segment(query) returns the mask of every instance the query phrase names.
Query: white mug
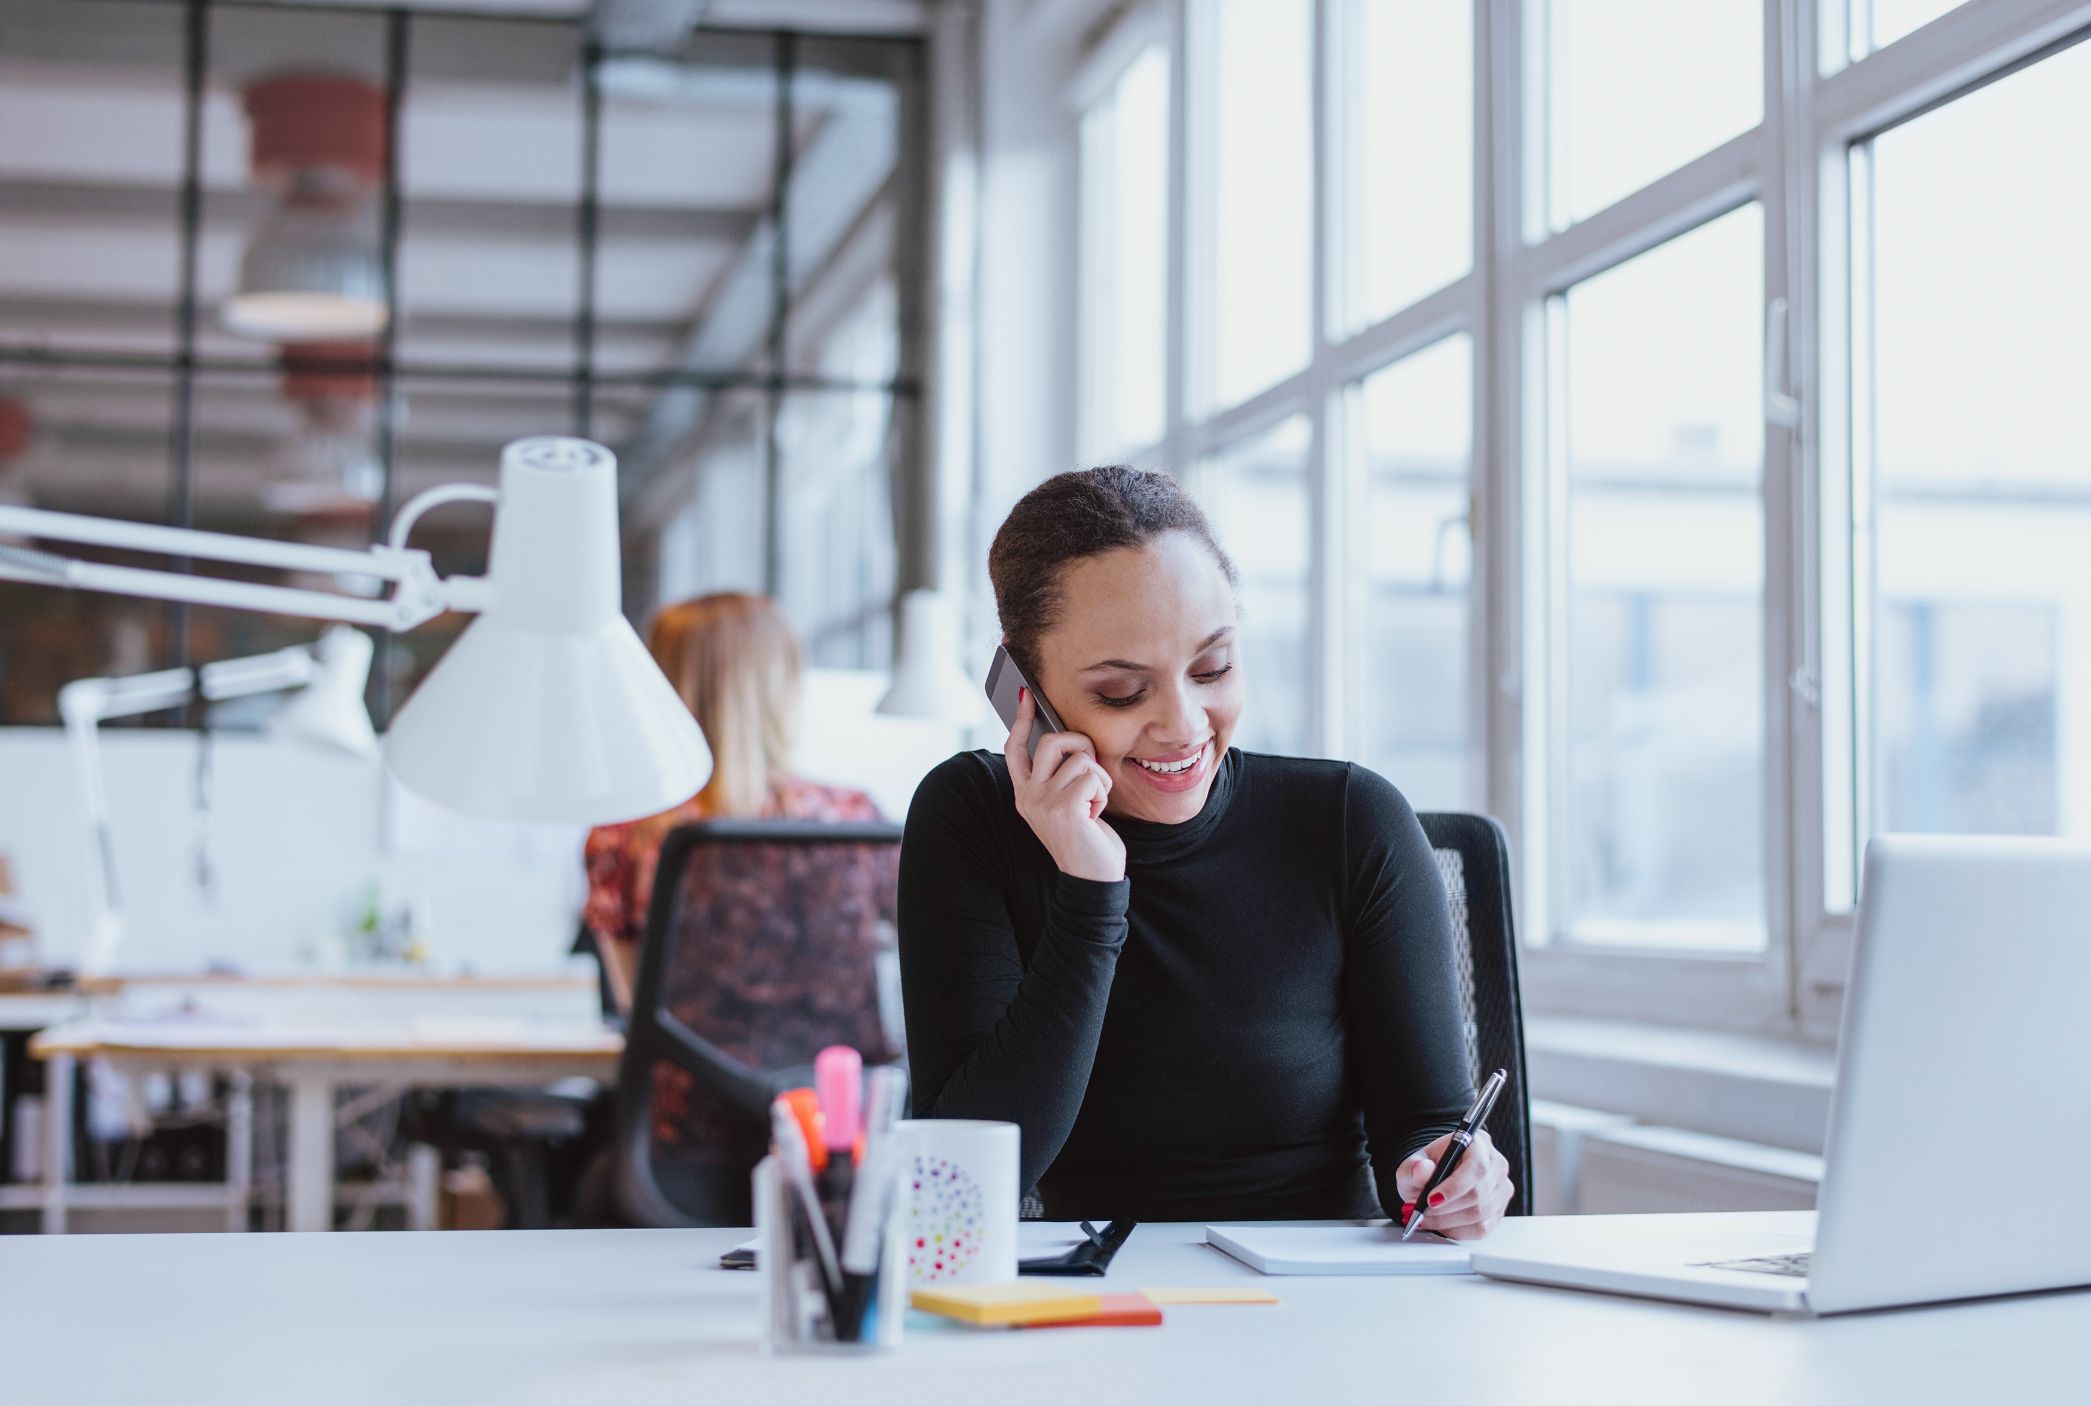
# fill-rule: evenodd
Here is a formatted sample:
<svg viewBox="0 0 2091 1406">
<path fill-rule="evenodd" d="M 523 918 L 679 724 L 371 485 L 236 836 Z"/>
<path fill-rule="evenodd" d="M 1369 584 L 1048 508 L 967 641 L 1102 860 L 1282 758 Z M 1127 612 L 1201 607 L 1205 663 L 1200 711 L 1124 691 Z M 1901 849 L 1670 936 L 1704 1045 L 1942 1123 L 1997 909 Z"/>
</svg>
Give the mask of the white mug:
<svg viewBox="0 0 2091 1406">
<path fill-rule="evenodd" d="M 1016 1280 L 1020 1129 L 1013 1123 L 981 1120 L 919 1119 L 899 1123 L 905 1154 L 903 1191 L 908 1195 L 904 1239 L 911 1285 L 990 1284 Z"/>
</svg>

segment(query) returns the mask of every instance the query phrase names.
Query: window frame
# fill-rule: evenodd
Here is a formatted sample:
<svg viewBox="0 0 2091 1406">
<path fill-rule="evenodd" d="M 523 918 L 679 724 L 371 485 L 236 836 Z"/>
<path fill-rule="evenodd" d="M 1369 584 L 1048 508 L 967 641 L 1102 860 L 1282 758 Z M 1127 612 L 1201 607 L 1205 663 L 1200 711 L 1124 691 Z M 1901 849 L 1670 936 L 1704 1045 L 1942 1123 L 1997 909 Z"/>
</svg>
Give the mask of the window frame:
<svg viewBox="0 0 2091 1406">
<path fill-rule="evenodd" d="M 1349 510 L 1360 490 L 1358 445 L 1345 406 L 1352 385 L 1458 331 L 1472 338 L 1470 669 L 1477 798 L 1512 835 L 1526 998 L 1535 1011 L 1658 1020 L 1827 1038 L 1836 1028 L 1853 926 L 1831 868 L 1857 856 L 1833 799 L 1851 786 L 1854 683 L 1824 663 L 1849 654 L 1852 598 L 1851 239 L 1855 149 L 1874 134 L 1993 80 L 2091 27 L 2091 0 L 1972 0 L 1854 62 L 1847 57 L 1852 9 L 1866 0 L 1763 0 L 1763 108 L 1761 123 L 1559 232 L 1547 223 L 1546 0 L 1473 4 L 1473 261 L 1467 276 L 1346 337 L 1339 155 L 1347 117 L 1338 52 L 1345 0 L 1313 0 L 1312 355 L 1304 370 L 1214 414 L 1198 414 L 1190 305 L 1210 251 L 1186 219 L 1186 193 L 1209 175 L 1211 133 L 1186 130 L 1204 76 L 1188 18 L 1196 0 L 1152 0 L 1135 14 L 1171 52 L 1170 278 L 1164 438 L 1127 456 L 1187 474 L 1207 458 L 1295 413 L 1307 415 L 1314 537 L 1310 752 L 1343 755 L 1358 680 L 1355 528 Z M 1560 669 L 1549 585 L 1560 558 L 1558 396 L 1552 392 L 1547 303 L 1574 285 L 1753 201 L 1762 207 L 1765 335 L 1763 464 L 1763 764 L 1766 948 L 1754 955 L 1619 951 L 1529 939 L 1550 929 L 1549 777 L 1562 711 L 1548 706 Z"/>
</svg>

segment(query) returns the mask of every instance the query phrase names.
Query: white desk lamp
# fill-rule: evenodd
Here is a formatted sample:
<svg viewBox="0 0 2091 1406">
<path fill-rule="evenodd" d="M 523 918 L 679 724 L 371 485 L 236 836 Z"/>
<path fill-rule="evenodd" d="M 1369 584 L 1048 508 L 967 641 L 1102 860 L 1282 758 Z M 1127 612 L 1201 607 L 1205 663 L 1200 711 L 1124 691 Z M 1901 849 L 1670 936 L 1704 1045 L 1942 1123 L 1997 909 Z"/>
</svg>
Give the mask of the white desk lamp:
<svg viewBox="0 0 2091 1406">
<path fill-rule="evenodd" d="M 877 714 L 938 721 L 968 727 L 982 724 L 989 717 L 983 689 L 960 664 L 957 653 L 958 633 L 950 602 L 937 590 L 917 589 L 902 596 L 898 639 L 891 685 L 875 708 Z"/>
<path fill-rule="evenodd" d="M 368 636 L 345 626 L 334 626 L 312 647 L 292 647 L 253 657 L 127 677 L 78 679 L 59 690 L 59 708 L 68 739 L 79 797 L 95 850 L 88 867 L 89 928 L 81 968 L 92 975 L 112 970 L 126 934 L 99 742 L 99 727 L 105 721 L 183 706 L 195 697 L 214 702 L 294 689 L 301 690 L 294 701 L 271 719 L 269 734 L 373 759 L 380 748 L 362 699 L 374 649 Z"/>
<path fill-rule="evenodd" d="M 711 755 L 693 718 L 621 614 L 614 455 L 586 440 L 543 436 L 514 442 L 503 451 L 499 489 L 455 484 L 419 494 L 395 517 L 388 543 L 360 551 L 270 541 L 0 505 L 0 533 L 391 583 L 389 594 L 374 598 L 82 561 L 0 542 L 0 578 L 410 630 L 449 609 L 480 614 L 401 708 L 383 744 L 387 765 L 405 786 L 448 808 L 494 819 L 599 823 L 650 814 L 690 798 L 710 775 Z M 489 576 L 438 578 L 427 553 L 405 546 L 414 521 L 433 506 L 458 500 L 496 503 Z"/>
</svg>

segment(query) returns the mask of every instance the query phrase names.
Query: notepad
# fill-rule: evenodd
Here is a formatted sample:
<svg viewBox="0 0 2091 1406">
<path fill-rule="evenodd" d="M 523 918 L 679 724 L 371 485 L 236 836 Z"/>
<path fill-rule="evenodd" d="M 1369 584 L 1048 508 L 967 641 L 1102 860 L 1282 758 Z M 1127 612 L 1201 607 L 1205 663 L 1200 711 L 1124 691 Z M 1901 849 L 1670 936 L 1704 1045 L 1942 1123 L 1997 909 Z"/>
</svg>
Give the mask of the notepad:
<svg viewBox="0 0 2091 1406">
<path fill-rule="evenodd" d="M 1070 1291 L 1055 1285 L 1019 1282 L 1002 1284 L 952 1286 L 913 1290 L 909 1301 L 914 1308 L 976 1326 L 1015 1326 L 1092 1318 L 1105 1311 L 1104 1296 L 1095 1292 Z"/>
<path fill-rule="evenodd" d="M 1403 1244 L 1398 1227 L 1383 1226 L 1206 1226 L 1206 1242 L 1266 1275 L 1458 1274 L 1471 1272 L 1469 1250 L 1463 1245 L 1432 1237 L 1419 1237 Z"/>
</svg>

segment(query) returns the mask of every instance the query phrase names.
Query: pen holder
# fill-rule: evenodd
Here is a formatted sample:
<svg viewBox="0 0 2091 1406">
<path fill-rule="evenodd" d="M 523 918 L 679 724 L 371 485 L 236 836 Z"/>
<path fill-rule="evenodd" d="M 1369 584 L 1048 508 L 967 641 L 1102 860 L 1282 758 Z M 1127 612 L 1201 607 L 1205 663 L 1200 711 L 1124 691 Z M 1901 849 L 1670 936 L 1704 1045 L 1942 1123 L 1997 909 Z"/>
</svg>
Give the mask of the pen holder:
<svg viewBox="0 0 2091 1406">
<path fill-rule="evenodd" d="M 757 1232 L 756 1265 L 759 1287 L 760 1345 L 765 1353 L 864 1353 L 899 1344 L 907 1305 L 906 1261 L 902 1241 L 908 1203 L 905 1185 L 896 1193 L 879 1237 L 880 1251 L 876 1270 L 869 1277 L 872 1292 L 855 1335 L 838 1334 L 835 1311 L 822 1282 L 822 1274 L 801 1212 L 775 1156 L 760 1161 L 753 1175 L 753 1206 Z"/>
</svg>

